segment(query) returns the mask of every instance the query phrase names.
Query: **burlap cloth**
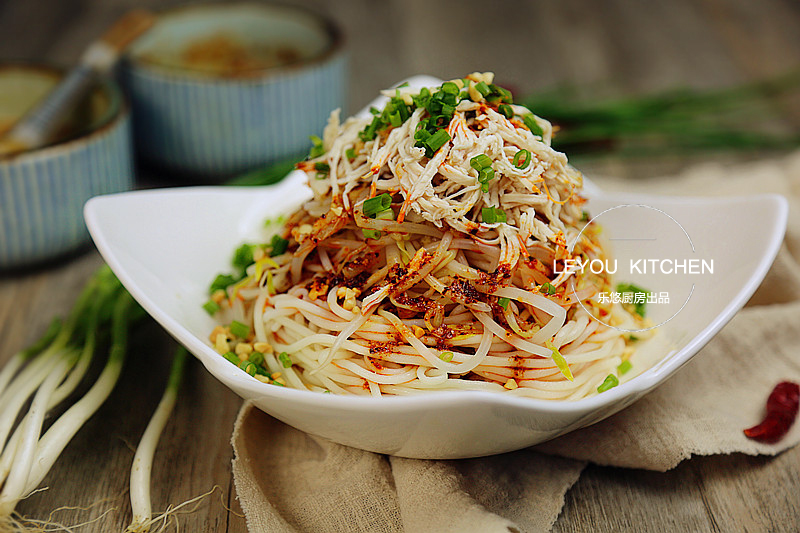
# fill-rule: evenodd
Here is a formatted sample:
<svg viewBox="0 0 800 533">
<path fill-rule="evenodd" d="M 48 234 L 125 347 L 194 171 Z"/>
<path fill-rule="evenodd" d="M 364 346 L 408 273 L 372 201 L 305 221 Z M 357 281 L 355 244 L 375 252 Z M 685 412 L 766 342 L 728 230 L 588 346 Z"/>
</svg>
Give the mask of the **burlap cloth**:
<svg viewBox="0 0 800 533">
<path fill-rule="evenodd" d="M 251 532 L 330 532 L 349 531 L 390 532 L 532 532 L 549 531 L 561 511 L 566 491 L 576 482 L 586 463 L 665 471 L 694 455 L 739 453 L 774 455 L 800 442 L 800 424 L 795 424 L 787 437 L 776 445 L 763 445 L 743 437 L 742 429 L 760 422 L 768 392 L 780 380 L 800 380 L 800 152 L 786 158 L 726 168 L 715 164 L 694 168 L 677 177 L 634 183 L 610 179 L 597 181 L 606 190 L 642 190 L 662 194 L 731 195 L 776 192 L 790 200 L 789 229 L 783 246 L 767 278 L 748 304 L 695 358 L 664 385 L 622 412 L 602 422 L 536 447 L 492 457 L 455 461 L 414 460 L 384 456 L 335 444 L 290 428 L 246 404 L 238 415 L 232 439 L 235 455 L 233 469 L 237 491 Z"/>
</svg>

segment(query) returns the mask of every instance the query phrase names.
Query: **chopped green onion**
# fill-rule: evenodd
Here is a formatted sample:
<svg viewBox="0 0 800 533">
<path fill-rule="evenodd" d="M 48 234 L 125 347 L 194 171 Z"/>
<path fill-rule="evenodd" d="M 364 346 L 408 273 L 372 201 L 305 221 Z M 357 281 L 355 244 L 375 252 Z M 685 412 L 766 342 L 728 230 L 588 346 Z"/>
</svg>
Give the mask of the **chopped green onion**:
<svg viewBox="0 0 800 533">
<path fill-rule="evenodd" d="M 309 158 L 312 159 L 316 158 L 324 154 L 325 152 L 322 139 L 320 137 L 312 135 L 310 138 L 313 144 L 313 145 L 309 153 Z"/>
<path fill-rule="evenodd" d="M 211 284 L 209 288 L 209 294 L 211 294 L 218 290 L 225 290 L 229 286 L 233 284 L 237 281 L 232 275 L 224 274 L 218 274 Z"/>
<path fill-rule="evenodd" d="M 249 326 L 235 320 L 230 323 L 230 331 L 234 336 L 242 339 L 246 339 L 250 334 L 250 328 Z"/>
<path fill-rule="evenodd" d="M 273 385 L 284 387 L 285 385 L 277 381 L 272 380 L 274 381 L 269 382 Z"/>
<path fill-rule="evenodd" d="M 480 170 L 478 180 L 481 183 L 486 183 L 494 178 L 495 173 L 493 167 L 487 167 Z"/>
<path fill-rule="evenodd" d="M 257 372 L 257 366 L 253 363 L 247 360 L 240 362 L 238 366 L 248 374 L 254 377 Z"/>
<path fill-rule="evenodd" d="M 369 239 L 373 239 L 377 240 L 381 237 L 381 233 L 379 230 L 363 229 L 362 228 L 362 232 L 365 238 Z"/>
<path fill-rule="evenodd" d="M 248 355 L 248 361 L 249 361 L 257 365 L 263 365 L 264 361 L 264 354 L 255 350 Z"/>
<path fill-rule="evenodd" d="M 452 82 L 446 82 L 441 85 L 441 91 L 447 94 L 458 95 L 460 90 L 458 86 Z"/>
<path fill-rule="evenodd" d="M 551 283 L 547 282 L 541 286 L 540 291 L 541 293 L 549 295 L 554 295 L 556 292 L 556 288 Z"/>
<path fill-rule="evenodd" d="M 490 89 L 488 85 L 483 81 L 480 82 L 476 84 L 475 83 L 475 88 L 481 95 L 485 97 L 490 93 Z"/>
<path fill-rule="evenodd" d="M 500 305 L 504 310 L 507 309 L 510 299 L 505 297 L 502 297 L 498 299 L 498 305 Z"/>
<path fill-rule="evenodd" d="M 356 158 L 356 153 L 354 148 L 350 148 L 346 150 L 345 154 L 348 159 L 352 160 Z"/>
<path fill-rule="evenodd" d="M 499 98 L 499 100 L 506 104 L 513 104 L 513 98 L 512 93 L 508 90 L 504 88 L 494 84 L 490 84 L 489 87 L 493 94 L 496 94 Z"/>
<path fill-rule="evenodd" d="M 244 272 L 248 266 L 254 262 L 253 252 L 256 247 L 253 245 L 245 243 L 235 250 L 232 261 L 232 265 L 240 270 L 242 276 L 244 276 Z"/>
<path fill-rule="evenodd" d="M 522 118 L 525 125 L 534 135 L 543 136 L 543 131 L 536 121 L 533 115 L 526 115 Z"/>
<path fill-rule="evenodd" d="M 619 385 L 619 381 L 617 377 L 613 374 L 609 374 L 605 379 L 601 385 L 597 389 L 598 393 L 604 392 Z"/>
<path fill-rule="evenodd" d="M 503 223 L 507 221 L 507 217 L 504 211 L 498 208 L 494 207 L 489 207 L 481 209 L 483 223 L 493 224 L 494 223 Z"/>
<path fill-rule="evenodd" d="M 444 129 L 440 129 L 423 142 L 426 148 L 426 155 L 430 157 L 450 140 L 451 138 L 448 132 Z"/>
<path fill-rule="evenodd" d="M 550 340 L 545 340 L 545 346 L 552 351 L 552 358 L 563 375 L 570 381 L 574 381 L 574 378 L 568 364 L 563 356 Z"/>
<path fill-rule="evenodd" d="M 454 356 L 453 352 L 451 351 L 445 351 L 440 354 L 439 357 L 442 361 L 449 362 L 451 362 Z"/>
<path fill-rule="evenodd" d="M 390 208 L 392 200 L 391 195 L 384 193 L 381 195 L 365 200 L 363 204 L 363 212 L 365 216 L 373 217 L 380 212 Z"/>
<path fill-rule="evenodd" d="M 362 141 L 366 142 L 372 140 L 376 137 L 378 129 L 381 125 L 380 117 L 376 116 L 373 120 L 363 131 L 359 132 L 359 137 Z"/>
<path fill-rule="evenodd" d="M 394 220 L 394 214 L 391 208 L 387 209 L 379 212 L 375 217 L 376 219 L 383 220 Z"/>
<path fill-rule="evenodd" d="M 498 111 L 504 116 L 508 119 L 510 119 L 514 117 L 514 113 L 513 109 L 510 105 L 506 104 L 500 104 L 498 107 Z"/>
<path fill-rule="evenodd" d="M 512 161 L 514 165 L 517 169 L 524 169 L 528 167 L 531 161 L 531 153 L 526 149 L 522 149 L 516 153 Z"/>
<path fill-rule="evenodd" d="M 414 137 L 418 143 L 414 145 L 424 143 L 432 134 L 423 127 L 416 131 Z"/>
<path fill-rule="evenodd" d="M 279 360 L 284 368 L 289 368 L 293 365 L 291 358 L 287 352 L 281 352 L 278 357 Z"/>
<path fill-rule="evenodd" d="M 480 154 L 470 159 L 470 164 L 475 170 L 480 172 L 482 169 L 491 167 L 492 162 L 491 158 L 484 154 Z"/>
<path fill-rule="evenodd" d="M 208 300 L 207 302 L 203 304 L 203 308 L 209 315 L 213 316 L 220 309 L 220 305 L 215 302 L 212 300 Z"/>
<path fill-rule="evenodd" d="M 325 162 L 317 162 L 314 166 L 317 171 L 316 175 L 316 179 L 325 179 L 330 171 L 330 165 Z"/>
<path fill-rule="evenodd" d="M 589 211 L 583 210 L 582 213 L 580 221 L 582 222 L 586 222 L 589 220 L 590 216 L 588 212 Z"/>
<path fill-rule="evenodd" d="M 230 362 L 238 367 L 240 362 L 239 358 L 237 357 L 235 353 L 231 352 L 227 352 L 222 356 Z"/>
<path fill-rule="evenodd" d="M 280 255 L 286 252 L 289 242 L 289 241 L 283 238 L 278 235 L 274 235 L 270 242 L 271 247 L 270 256 L 273 257 Z"/>
<path fill-rule="evenodd" d="M 622 293 L 633 293 L 634 295 L 640 293 L 645 295 L 645 301 L 650 292 L 650 291 L 629 283 L 621 283 L 617 285 L 617 292 Z M 644 319 L 646 311 L 646 301 L 631 304 L 635 313 Z"/>
<path fill-rule="evenodd" d="M 617 372 L 618 370 L 619 375 L 623 375 L 630 371 L 631 370 L 633 366 L 630 360 L 624 360 L 617 368 Z"/>
</svg>

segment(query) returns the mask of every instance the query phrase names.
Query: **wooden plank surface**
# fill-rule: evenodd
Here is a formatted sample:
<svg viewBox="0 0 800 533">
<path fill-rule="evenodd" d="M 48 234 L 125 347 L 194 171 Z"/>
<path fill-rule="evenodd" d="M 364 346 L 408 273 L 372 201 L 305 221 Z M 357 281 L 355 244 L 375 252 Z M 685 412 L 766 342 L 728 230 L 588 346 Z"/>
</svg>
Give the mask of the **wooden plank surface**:
<svg viewBox="0 0 800 533">
<path fill-rule="evenodd" d="M 499 80 L 523 94 L 564 84 L 592 85 L 600 96 L 633 94 L 679 86 L 720 87 L 775 75 L 800 66 L 800 4 L 792 0 L 674 0 L 666 2 L 568 0 L 524 2 L 510 0 L 430 2 L 426 0 L 348 0 L 329 4 L 320 0 L 294 1 L 335 18 L 345 31 L 351 58 L 350 110 L 370 100 L 378 90 L 412 74 L 425 73 L 447 78 L 475 70 L 495 70 Z M 737 455 L 691 459 L 666 474 L 590 466 L 570 492 L 554 531 L 797 531 L 800 527 L 800 450 L 794 449 L 776 458 L 754 458 Z M 18 510 L 31 517 L 46 518 L 54 508 L 72 507 L 89 509 L 60 511 L 53 517 L 69 523 L 96 520 L 82 531 L 118 531 L 131 519 L 127 495 L 128 473 L 135 445 L 163 389 L 174 343 L 155 325 L 148 322 L 136 333 L 124 376 L 107 403 L 77 435 L 45 482 L 50 488 L 22 503 Z M 194 512 L 181 516 L 182 531 L 247 531 L 232 486 L 230 434 L 240 400 L 197 365 L 191 366 L 175 412 L 162 437 L 154 466 L 153 503 L 158 510 L 213 490 Z M 174 2 L 119 0 L 5 0 L 0 2 L 0 58 L 72 64 L 88 41 L 133 6 L 163 7 Z M 52 317 L 65 314 L 88 276 L 102 263 L 97 253 L 89 248 L 32 271 L 0 274 L 0 362 L 41 334 Z M 605 173 L 637 178 L 673 172 L 701 158 L 697 156 L 628 161 L 612 157 L 580 161 L 586 174 Z M 800 125 L 800 101 L 767 102 L 780 107 L 782 118 L 775 127 L 797 129 Z M 764 154 L 705 154 L 704 159 L 735 161 Z M 149 174 L 141 179 L 155 185 L 173 183 L 169 175 Z"/>
</svg>

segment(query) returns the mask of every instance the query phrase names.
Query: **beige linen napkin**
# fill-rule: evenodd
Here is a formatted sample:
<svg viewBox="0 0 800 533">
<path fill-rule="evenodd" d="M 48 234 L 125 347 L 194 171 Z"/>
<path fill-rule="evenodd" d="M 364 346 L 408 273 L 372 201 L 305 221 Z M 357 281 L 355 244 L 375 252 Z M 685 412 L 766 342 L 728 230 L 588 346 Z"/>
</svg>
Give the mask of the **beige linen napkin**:
<svg viewBox="0 0 800 533">
<path fill-rule="evenodd" d="M 537 532 L 548 531 L 560 513 L 566 493 L 588 461 L 600 464 L 665 471 L 691 456 L 738 452 L 773 455 L 800 442 L 800 423 L 777 445 L 763 445 L 745 438 L 741 430 L 760 422 L 767 395 L 778 381 L 800 379 L 800 153 L 779 160 L 742 165 L 732 169 L 713 164 L 694 168 L 678 177 L 638 182 L 597 180 L 605 190 L 643 190 L 671 194 L 730 195 L 777 192 L 790 200 L 789 227 L 785 243 L 765 281 L 744 310 L 687 365 L 662 386 L 627 409 L 602 422 L 532 448 L 492 457 L 455 461 L 431 461 L 388 457 L 335 444 L 290 428 L 247 404 L 240 411 L 232 438 L 235 454 L 233 469 L 236 487 L 251 532 L 335 532 L 339 531 L 404 532 Z"/>
</svg>

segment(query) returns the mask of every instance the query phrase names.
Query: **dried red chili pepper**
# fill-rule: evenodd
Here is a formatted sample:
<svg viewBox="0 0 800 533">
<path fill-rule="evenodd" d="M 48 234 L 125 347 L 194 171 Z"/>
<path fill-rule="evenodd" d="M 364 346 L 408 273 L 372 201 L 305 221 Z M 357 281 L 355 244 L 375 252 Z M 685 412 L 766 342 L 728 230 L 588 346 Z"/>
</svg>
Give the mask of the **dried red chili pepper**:
<svg viewBox="0 0 800 533">
<path fill-rule="evenodd" d="M 744 434 L 749 438 L 766 443 L 775 443 L 784 437 L 794 422 L 797 415 L 800 402 L 800 385 L 793 382 L 780 382 L 773 390 L 768 398 L 766 408 L 766 416 L 760 424 L 744 430 Z"/>
</svg>

